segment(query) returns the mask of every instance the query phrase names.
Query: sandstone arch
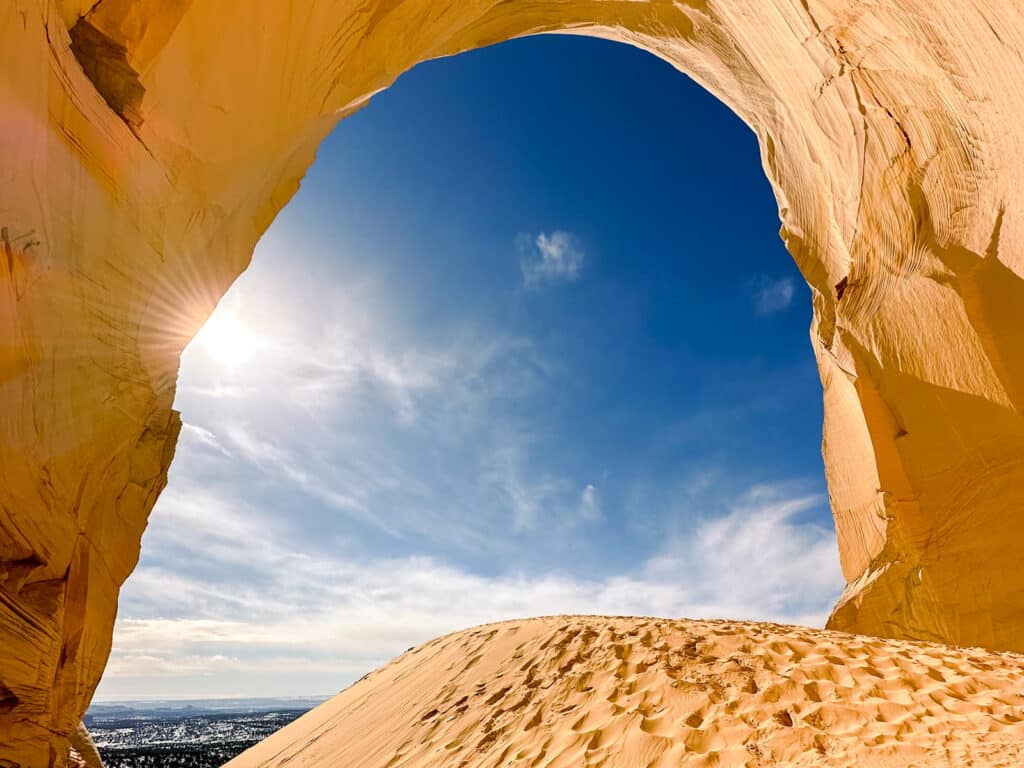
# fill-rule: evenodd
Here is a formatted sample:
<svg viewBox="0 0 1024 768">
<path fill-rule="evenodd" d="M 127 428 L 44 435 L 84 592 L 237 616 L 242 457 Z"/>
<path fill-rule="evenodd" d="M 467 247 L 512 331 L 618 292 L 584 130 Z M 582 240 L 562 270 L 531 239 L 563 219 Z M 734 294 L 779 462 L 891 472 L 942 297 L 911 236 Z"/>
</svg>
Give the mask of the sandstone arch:
<svg viewBox="0 0 1024 768">
<path fill-rule="evenodd" d="M 64 765 L 71 735 L 106 664 L 119 586 L 133 569 L 147 516 L 165 481 L 180 421 L 171 409 L 179 352 L 233 279 L 246 267 L 257 238 L 295 190 L 319 143 L 335 124 L 417 62 L 527 34 L 562 31 L 613 38 L 649 50 L 695 78 L 735 110 L 755 130 L 780 207 L 783 237 L 813 292 L 812 340 L 823 382 L 826 411 L 823 447 L 847 588 L 830 621 L 832 628 L 1024 651 L 1024 579 L 1016 571 L 1024 493 L 1024 279 L 1024 217 L 1019 206 L 1024 18 L 1016 3 L 918 0 L 352 0 L 9 0 L 0 9 L 0 133 L 4 149 L 0 170 L 0 765 Z"/>
</svg>

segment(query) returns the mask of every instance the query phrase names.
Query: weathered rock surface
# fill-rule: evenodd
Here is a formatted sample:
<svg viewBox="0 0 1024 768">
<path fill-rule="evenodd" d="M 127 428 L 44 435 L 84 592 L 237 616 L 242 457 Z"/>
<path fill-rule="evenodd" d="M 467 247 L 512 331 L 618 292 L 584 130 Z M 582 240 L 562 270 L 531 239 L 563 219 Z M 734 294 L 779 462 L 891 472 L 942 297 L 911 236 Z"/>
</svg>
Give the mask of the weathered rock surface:
<svg viewBox="0 0 1024 768">
<path fill-rule="evenodd" d="M 485 626 L 444 637 L 410 651 L 228 763 L 224 768 L 325 768 L 329 766 L 413 768 L 525 766 L 631 768 L 743 768 L 775 766 L 905 768 L 1018 767 L 1024 759 L 1024 656 L 765 624 L 591 617 L 555 617 Z"/>
<path fill-rule="evenodd" d="M 1024 651 L 1024 577 L 1018 569 L 1024 499 L 1024 209 L 1018 203 L 1024 166 L 1020 125 L 1024 112 L 1024 11 L 1019 4 L 986 0 L 531 0 L 302 0 L 7 0 L 0 5 L 0 571 L 0 762 L 31 767 L 65 764 L 73 733 L 106 664 L 119 586 L 133 569 L 147 516 L 163 485 L 180 423 L 171 409 L 179 353 L 232 280 L 246 267 L 256 240 L 291 195 L 331 126 L 419 61 L 527 34 L 566 31 L 615 39 L 646 49 L 694 77 L 735 110 L 756 132 L 780 208 L 782 235 L 814 294 L 811 337 L 825 391 L 824 455 L 848 587 L 829 625 L 874 634 Z"/>
<path fill-rule="evenodd" d="M 71 734 L 69 761 L 71 768 L 102 768 L 103 764 L 101 757 L 84 723 L 80 723 L 75 733 Z"/>
</svg>

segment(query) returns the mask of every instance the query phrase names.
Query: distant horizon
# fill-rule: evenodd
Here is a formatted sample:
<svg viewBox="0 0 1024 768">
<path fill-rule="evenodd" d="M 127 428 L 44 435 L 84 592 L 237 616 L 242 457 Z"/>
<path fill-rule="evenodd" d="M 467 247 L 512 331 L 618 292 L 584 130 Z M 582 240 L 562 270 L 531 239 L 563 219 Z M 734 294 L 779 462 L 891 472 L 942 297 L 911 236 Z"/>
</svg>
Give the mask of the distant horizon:
<svg viewBox="0 0 1024 768">
<path fill-rule="evenodd" d="M 317 700 L 324 701 L 337 695 L 339 691 L 327 694 L 284 696 L 235 695 L 167 696 L 162 696 L 142 698 L 126 698 L 108 699 L 97 696 L 93 698 L 92 705 L 99 704 L 132 704 L 172 702 L 176 703 L 199 702 L 232 701 L 309 701 Z"/>
</svg>

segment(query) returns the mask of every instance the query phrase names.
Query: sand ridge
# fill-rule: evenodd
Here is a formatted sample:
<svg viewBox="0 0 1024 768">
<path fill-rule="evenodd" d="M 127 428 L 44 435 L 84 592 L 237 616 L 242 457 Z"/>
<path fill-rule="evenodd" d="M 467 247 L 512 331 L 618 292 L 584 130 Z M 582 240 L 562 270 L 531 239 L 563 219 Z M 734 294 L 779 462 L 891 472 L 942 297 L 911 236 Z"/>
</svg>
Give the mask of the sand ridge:
<svg viewBox="0 0 1024 768">
<path fill-rule="evenodd" d="M 811 766 L 901 767 L 905 766 L 1024 766 L 1024 656 L 752 622 L 586 617 L 552 617 L 487 625 L 440 638 L 409 651 L 227 764 L 226 768 L 312 767 L 393 768 L 506 766 L 616 768 Z"/>
</svg>

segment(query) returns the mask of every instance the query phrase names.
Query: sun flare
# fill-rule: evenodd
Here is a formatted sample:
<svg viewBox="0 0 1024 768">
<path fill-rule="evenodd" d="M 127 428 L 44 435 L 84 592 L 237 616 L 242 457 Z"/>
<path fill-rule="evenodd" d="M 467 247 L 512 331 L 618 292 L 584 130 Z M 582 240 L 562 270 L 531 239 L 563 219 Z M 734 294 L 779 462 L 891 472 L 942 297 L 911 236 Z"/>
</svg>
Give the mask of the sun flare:
<svg viewBox="0 0 1024 768">
<path fill-rule="evenodd" d="M 231 312 L 216 310 L 201 329 L 195 338 L 194 343 L 207 354 L 210 358 L 226 368 L 236 368 L 252 358 L 260 346 L 260 339 L 244 322 Z"/>
</svg>

